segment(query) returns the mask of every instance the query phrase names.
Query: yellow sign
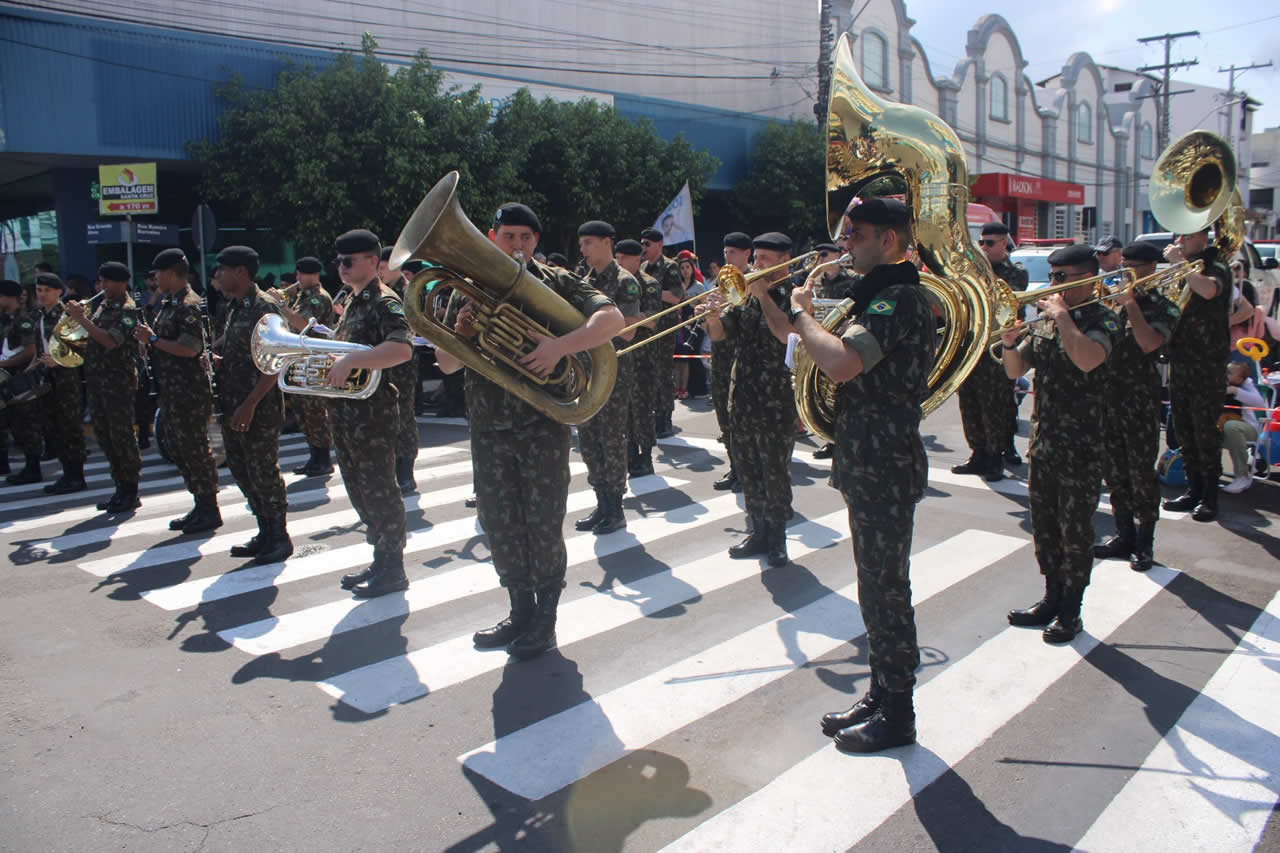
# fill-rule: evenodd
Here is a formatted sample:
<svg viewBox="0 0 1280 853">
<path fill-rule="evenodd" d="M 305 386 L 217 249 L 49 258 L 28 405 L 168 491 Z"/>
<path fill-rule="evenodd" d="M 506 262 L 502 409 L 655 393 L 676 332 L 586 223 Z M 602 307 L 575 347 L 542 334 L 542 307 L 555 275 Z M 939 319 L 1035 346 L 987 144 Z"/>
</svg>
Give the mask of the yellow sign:
<svg viewBox="0 0 1280 853">
<path fill-rule="evenodd" d="M 100 196 L 99 201 L 99 215 L 133 215 L 158 213 L 157 169 L 155 163 L 99 165 Z"/>
</svg>

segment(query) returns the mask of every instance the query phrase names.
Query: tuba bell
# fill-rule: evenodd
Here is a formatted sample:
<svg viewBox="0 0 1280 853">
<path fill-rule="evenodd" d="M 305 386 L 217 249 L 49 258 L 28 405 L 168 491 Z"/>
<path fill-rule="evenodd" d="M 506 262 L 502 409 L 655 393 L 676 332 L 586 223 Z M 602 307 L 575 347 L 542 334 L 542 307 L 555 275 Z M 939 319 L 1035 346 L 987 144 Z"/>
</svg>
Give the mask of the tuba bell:
<svg viewBox="0 0 1280 853">
<path fill-rule="evenodd" d="M 931 273 L 922 271 L 919 277 L 941 319 L 938 344 L 928 382 L 929 395 L 920 405 L 926 417 L 957 390 L 986 352 L 986 344 L 999 316 L 1017 308 L 1006 304 L 1010 289 L 1001 297 L 1000 285 L 985 255 L 977 251 L 967 231 L 968 176 L 964 150 L 954 131 L 936 116 L 920 108 L 886 102 L 867 88 L 857 73 L 847 35 L 842 35 L 836 49 L 828 107 L 827 210 L 831 235 L 838 234 L 844 210 L 853 197 L 887 182 L 904 188 L 913 244 Z M 827 441 L 833 441 L 837 384 L 824 375 L 801 345 L 795 352 L 794 392 L 799 413 L 807 428 Z M 853 300 L 845 300 L 822 318 L 823 327 L 833 333 L 850 318 Z"/>
<path fill-rule="evenodd" d="M 433 265 L 417 273 L 406 286 L 404 304 L 407 322 L 418 335 L 560 424 L 580 424 L 590 419 L 607 401 L 616 379 L 617 361 L 611 342 L 567 357 L 546 377 L 531 372 L 518 362 L 537 346 L 537 335 L 563 335 L 585 324 L 584 316 L 522 265 L 492 244 L 464 215 L 457 198 L 458 172 L 449 172 L 427 194 L 400 233 L 389 260 L 393 269 L 416 257 Z M 434 312 L 436 297 L 449 290 L 472 301 L 478 333 L 473 339 L 460 336 Z M 431 309 L 423 310 L 429 296 Z"/>
<path fill-rule="evenodd" d="M 250 342 L 251 356 L 260 373 L 278 376 L 277 385 L 283 392 L 309 396 L 362 400 L 374 395 L 380 383 L 381 370 L 358 369 L 353 371 L 341 389 L 328 386 L 328 369 L 335 360 L 345 354 L 369 350 L 369 345 L 309 337 L 308 333 L 317 322 L 312 317 L 300 334 L 289 331 L 284 318 L 275 314 L 266 314 L 260 318 L 255 326 Z"/>
</svg>

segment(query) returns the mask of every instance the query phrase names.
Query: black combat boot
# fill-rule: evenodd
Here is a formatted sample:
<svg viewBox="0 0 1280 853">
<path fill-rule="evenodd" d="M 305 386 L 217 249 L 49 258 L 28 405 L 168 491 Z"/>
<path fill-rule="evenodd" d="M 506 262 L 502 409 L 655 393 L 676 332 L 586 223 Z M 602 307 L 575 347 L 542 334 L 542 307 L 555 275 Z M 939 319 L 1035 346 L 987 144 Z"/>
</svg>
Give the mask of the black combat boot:
<svg viewBox="0 0 1280 853">
<path fill-rule="evenodd" d="M 988 454 L 984 454 L 982 473 L 983 479 L 987 482 L 996 482 L 1004 479 L 1003 460 L 1001 453 Z"/>
<path fill-rule="evenodd" d="M 407 495 L 414 493 L 416 490 L 416 483 L 414 475 L 414 460 L 409 458 L 397 458 L 395 464 L 396 480 L 402 494 Z"/>
<path fill-rule="evenodd" d="M 874 712 L 866 720 L 836 732 L 834 739 L 837 747 L 843 751 L 861 753 L 872 753 L 899 746 L 912 744 L 916 741 L 915 718 L 912 691 L 898 692 L 886 691 Z"/>
<path fill-rule="evenodd" d="M 7 446 L 0 449 L 0 475 L 8 475 L 11 471 L 8 455 L 8 449 Z"/>
<path fill-rule="evenodd" d="M 373 558 L 369 566 L 359 571 L 342 575 L 340 582 L 341 589 L 350 590 L 372 578 L 382 570 L 383 553 L 375 548 Z"/>
<path fill-rule="evenodd" d="M 497 648 L 507 646 L 520 635 L 527 631 L 532 621 L 536 604 L 534 591 L 530 589 L 521 589 L 507 587 L 511 607 L 509 615 L 492 627 L 478 631 L 473 636 L 473 643 L 478 648 Z"/>
<path fill-rule="evenodd" d="M 240 558 L 256 556 L 261 550 L 265 541 L 269 538 L 267 531 L 267 522 L 262 516 L 256 518 L 258 526 L 257 534 L 244 543 L 232 546 L 229 553 L 231 557 Z"/>
<path fill-rule="evenodd" d="M 1017 626 L 1046 626 L 1057 616 L 1062 605 L 1063 595 L 1063 588 L 1062 584 L 1045 576 L 1045 593 L 1043 598 L 1029 608 L 1009 611 L 1007 618 L 1010 625 Z"/>
<path fill-rule="evenodd" d="M 123 483 L 118 486 L 115 496 L 110 500 L 105 508 L 106 512 L 112 514 L 127 512 L 140 506 L 141 502 L 138 496 L 138 483 Z"/>
<path fill-rule="evenodd" d="M 598 487 L 594 489 L 596 498 L 596 505 L 592 512 L 576 521 L 574 525 L 575 529 L 581 531 L 585 531 L 592 530 L 600 520 L 605 513 L 605 505 L 607 496 L 603 488 Z"/>
<path fill-rule="evenodd" d="M 873 672 L 867 693 L 849 708 L 841 712 L 831 712 L 824 715 L 821 719 L 821 727 L 824 734 L 829 737 L 833 737 L 841 730 L 860 723 L 870 718 L 879 706 L 885 694 L 884 690 L 878 685 Z"/>
<path fill-rule="evenodd" d="M 1195 507 L 1192 513 L 1192 519 L 1201 522 L 1208 522 L 1216 519 L 1218 512 L 1218 504 L 1219 486 L 1217 477 L 1211 478 L 1202 478 L 1203 488 L 1201 500 Z"/>
<path fill-rule="evenodd" d="M 739 479 L 734 469 L 731 465 L 726 474 L 712 485 L 715 490 L 726 491 L 740 491 Z"/>
<path fill-rule="evenodd" d="M 508 653 L 517 659 L 526 660 L 534 658 L 557 645 L 555 631 L 558 603 L 563 588 L 558 584 L 540 587 L 536 591 L 536 604 L 533 616 L 526 631 L 517 636 L 508 647 Z"/>
<path fill-rule="evenodd" d="M 310 446 L 310 459 L 300 467 L 293 470 L 294 474 L 310 477 L 327 475 L 333 473 L 333 466 L 330 455 L 330 448 Z"/>
<path fill-rule="evenodd" d="M 669 415 L 664 415 L 659 417 L 656 424 L 655 432 L 657 438 L 666 438 L 674 436 L 674 429 Z"/>
<path fill-rule="evenodd" d="M 1186 475 L 1188 484 L 1186 493 L 1176 498 L 1163 501 L 1162 507 L 1167 510 L 1184 512 L 1193 510 L 1201 501 L 1205 486 L 1203 478 L 1198 474 L 1188 471 Z"/>
<path fill-rule="evenodd" d="M 626 528 L 627 524 L 622 502 L 623 496 L 621 492 L 602 493 L 604 511 L 601 515 L 592 529 L 594 535 L 605 535 Z"/>
<path fill-rule="evenodd" d="M 729 556 L 734 559 L 747 558 L 766 554 L 769 550 L 769 543 L 766 523 L 761 518 L 751 517 L 752 528 L 746 539 L 728 549 Z"/>
<path fill-rule="evenodd" d="M 1044 642 L 1051 644 L 1061 644 L 1068 643 L 1084 630 L 1081 615 L 1083 588 L 1064 590 L 1061 606 L 1057 616 L 1044 630 L 1042 635 Z"/>
<path fill-rule="evenodd" d="M 832 443 L 828 442 L 813 453 L 813 458 L 823 460 L 832 458 L 834 451 L 834 446 Z"/>
<path fill-rule="evenodd" d="M 636 464 L 629 469 L 630 476 L 635 477 L 651 475 L 655 474 L 652 458 L 652 448 L 641 448 L 637 447 Z"/>
<path fill-rule="evenodd" d="M 950 469 L 953 474 L 983 474 L 986 470 L 986 454 L 982 451 L 974 450 L 968 460 L 961 464 L 954 466 Z"/>
<path fill-rule="evenodd" d="M 375 556 L 375 562 L 379 562 L 382 568 L 366 581 L 354 587 L 353 595 L 358 598 L 373 598 L 388 594 L 407 590 L 409 586 L 403 563 L 403 552 L 398 550 L 384 553 L 380 562 Z"/>
<path fill-rule="evenodd" d="M 68 462 L 63 465 L 63 473 L 55 483 L 45 486 L 43 491 L 48 494 L 55 495 L 74 493 L 85 490 L 87 486 L 83 474 L 83 462 Z"/>
<path fill-rule="evenodd" d="M 1152 567 L 1154 560 L 1153 554 L 1155 521 L 1140 523 L 1137 528 L 1136 541 L 1130 561 L 1130 568 L 1135 571 L 1146 572 Z"/>
<path fill-rule="evenodd" d="M 195 515 L 198 502 L 192 505 L 194 506 L 187 513 L 179 517 L 170 520 L 168 526 L 171 531 L 181 531 L 191 517 Z"/>
<path fill-rule="evenodd" d="M 95 506 L 99 511 L 107 511 L 118 502 L 120 491 L 120 486 L 117 485 L 111 496 L 105 500 L 97 503 Z"/>
<path fill-rule="evenodd" d="M 274 563 L 283 561 L 293 554 L 294 548 L 287 531 L 285 517 L 270 518 L 266 522 L 267 541 L 261 542 L 259 550 L 253 558 L 253 562 L 258 565 Z"/>
<path fill-rule="evenodd" d="M 790 561 L 787 551 L 786 528 L 786 521 L 770 522 L 765 521 L 764 525 L 766 529 L 767 543 L 767 562 L 770 567 L 779 567 L 787 565 Z"/>
<path fill-rule="evenodd" d="M 1024 464 L 1024 460 L 1018 452 L 1012 438 L 1008 447 L 1003 453 L 1003 457 L 1004 463 L 1012 467 L 1019 467 Z"/>
<path fill-rule="evenodd" d="M 640 447 L 635 443 L 629 441 L 627 446 L 628 450 L 628 461 L 627 465 L 629 475 L 636 476 L 636 469 L 640 459 Z"/>
<path fill-rule="evenodd" d="M 1127 558 L 1133 553 L 1137 540 L 1137 534 L 1132 516 L 1127 514 L 1117 514 L 1115 518 L 1116 534 L 1100 543 L 1094 546 L 1094 557 L 1099 559 L 1114 558 Z"/>
<path fill-rule="evenodd" d="M 6 482 L 11 485 L 22 485 L 42 482 L 41 460 L 39 455 L 26 455 L 24 468 L 18 472 L 7 477 Z"/>
<path fill-rule="evenodd" d="M 194 509 L 188 516 L 181 529 L 185 534 L 191 534 L 209 531 L 219 528 L 223 522 L 215 494 L 196 496 Z"/>
</svg>

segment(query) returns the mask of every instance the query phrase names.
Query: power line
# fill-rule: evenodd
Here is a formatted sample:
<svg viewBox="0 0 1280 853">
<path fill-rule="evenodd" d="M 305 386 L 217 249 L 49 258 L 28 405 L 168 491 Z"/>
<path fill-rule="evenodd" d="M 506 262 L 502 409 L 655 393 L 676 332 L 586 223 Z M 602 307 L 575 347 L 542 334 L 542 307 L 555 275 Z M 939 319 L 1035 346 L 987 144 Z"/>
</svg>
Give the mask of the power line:
<svg viewBox="0 0 1280 853">
<path fill-rule="evenodd" d="M 1161 91 L 1163 95 L 1158 140 L 1158 148 L 1163 151 L 1169 143 L 1170 108 L 1169 104 L 1171 79 L 1170 73 L 1173 68 L 1190 67 L 1198 64 L 1198 59 L 1170 62 L 1170 52 L 1172 42 L 1183 38 L 1201 35 L 1199 30 L 1145 37 L 1136 40 L 1141 44 L 1163 41 L 1165 62 L 1161 65 L 1152 65 L 1139 68 L 1138 72 L 1163 71 L 1163 82 Z"/>
<path fill-rule="evenodd" d="M 1233 150 L 1237 147 L 1238 132 L 1234 125 L 1234 109 L 1237 93 L 1234 85 L 1237 73 L 1242 73 L 1251 70 L 1272 67 L 1273 62 L 1269 60 L 1265 63 L 1255 63 L 1245 66 L 1232 65 L 1228 68 L 1219 68 L 1217 73 L 1229 73 L 1229 86 L 1226 105 L 1227 111 L 1227 123 L 1228 143 Z M 1247 114 L 1243 106 L 1245 99 L 1241 99 L 1242 107 L 1242 117 L 1247 119 Z"/>
</svg>

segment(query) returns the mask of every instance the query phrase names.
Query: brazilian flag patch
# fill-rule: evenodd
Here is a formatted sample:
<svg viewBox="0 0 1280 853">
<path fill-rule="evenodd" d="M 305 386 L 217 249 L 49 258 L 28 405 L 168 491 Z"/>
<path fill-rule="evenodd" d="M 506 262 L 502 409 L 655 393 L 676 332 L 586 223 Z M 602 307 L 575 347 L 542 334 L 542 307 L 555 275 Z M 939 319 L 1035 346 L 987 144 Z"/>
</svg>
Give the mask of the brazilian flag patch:
<svg viewBox="0 0 1280 853">
<path fill-rule="evenodd" d="M 888 316 L 894 313 L 896 306 L 896 301 L 882 299 L 874 301 L 868 308 L 867 313 L 873 315 L 879 315 Z"/>
<path fill-rule="evenodd" d="M 1103 320 L 1102 324 L 1105 330 L 1112 332 L 1117 332 L 1119 329 L 1118 324 L 1113 320 L 1109 318 Z"/>
<path fill-rule="evenodd" d="M 133 317 L 126 315 L 121 319 L 122 325 L 128 327 L 132 327 L 135 322 Z"/>
<path fill-rule="evenodd" d="M 199 319 L 195 315 L 189 314 L 185 317 L 184 322 L 189 325 L 195 325 L 199 323 Z"/>
<path fill-rule="evenodd" d="M 404 315 L 404 310 L 402 304 L 397 301 L 391 301 L 388 306 L 390 313 L 397 315 Z"/>
<path fill-rule="evenodd" d="M 1176 306 L 1172 305 L 1168 305 L 1166 308 L 1168 314 L 1173 317 L 1176 318 L 1180 316 L 1180 311 Z"/>
</svg>

